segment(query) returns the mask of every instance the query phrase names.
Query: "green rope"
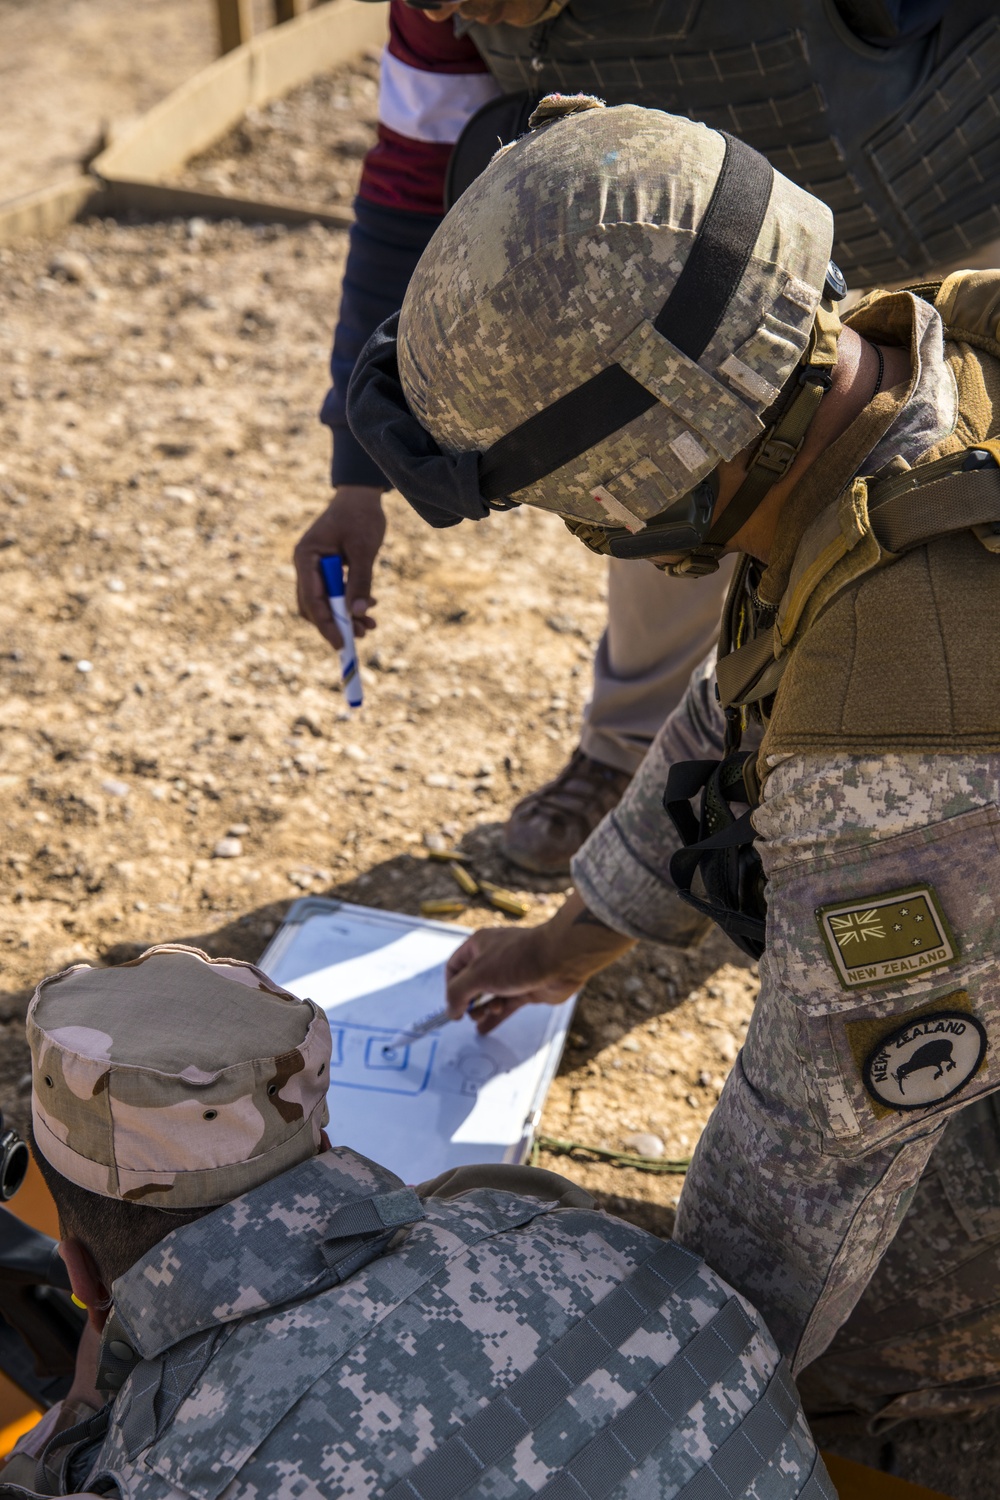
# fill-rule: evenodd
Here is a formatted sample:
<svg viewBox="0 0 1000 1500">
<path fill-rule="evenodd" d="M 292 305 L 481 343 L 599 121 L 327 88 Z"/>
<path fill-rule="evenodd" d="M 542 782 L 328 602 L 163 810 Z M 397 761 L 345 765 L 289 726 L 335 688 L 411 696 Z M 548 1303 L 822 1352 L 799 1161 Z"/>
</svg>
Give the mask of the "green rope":
<svg viewBox="0 0 1000 1500">
<path fill-rule="evenodd" d="M 544 1135 L 536 1135 L 531 1152 L 530 1165 L 536 1166 L 540 1150 L 557 1155 L 567 1155 L 577 1159 L 582 1156 L 608 1162 L 614 1165 L 664 1175 L 684 1175 L 692 1158 L 670 1160 L 618 1152 L 592 1146 L 582 1142 L 557 1138 Z"/>
</svg>

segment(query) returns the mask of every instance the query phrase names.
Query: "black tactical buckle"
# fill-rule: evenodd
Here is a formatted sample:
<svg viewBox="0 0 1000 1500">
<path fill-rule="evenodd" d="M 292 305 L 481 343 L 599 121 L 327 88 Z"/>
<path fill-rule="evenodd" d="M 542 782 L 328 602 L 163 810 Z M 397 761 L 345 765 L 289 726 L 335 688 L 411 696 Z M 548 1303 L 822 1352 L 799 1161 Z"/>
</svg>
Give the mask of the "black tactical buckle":
<svg viewBox="0 0 1000 1500">
<path fill-rule="evenodd" d="M 832 388 L 833 380 L 833 368 L 826 365 L 807 365 L 800 370 L 797 383 L 802 386 L 808 383 L 820 386 L 826 394 Z"/>
<path fill-rule="evenodd" d="M 804 442 L 804 436 L 795 445 L 782 440 L 766 437 L 761 444 L 754 459 L 753 466 L 762 467 L 773 473 L 780 479 L 785 475 L 799 454 Z"/>
</svg>

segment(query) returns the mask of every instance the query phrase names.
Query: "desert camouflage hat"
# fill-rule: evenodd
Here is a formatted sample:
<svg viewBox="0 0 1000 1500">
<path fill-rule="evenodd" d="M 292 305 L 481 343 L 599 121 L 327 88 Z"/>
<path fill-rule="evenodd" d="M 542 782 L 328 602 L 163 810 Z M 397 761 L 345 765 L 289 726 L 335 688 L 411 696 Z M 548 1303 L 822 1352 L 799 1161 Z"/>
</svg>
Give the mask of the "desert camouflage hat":
<svg viewBox="0 0 1000 1500">
<path fill-rule="evenodd" d="M 817 314 L 829 285 L 832 212 L 740 141 L 685 118 L 634 106 L 606 107 L 588 96 L 550 96 L 537 107 L 527 134 L 498 154 L 442 221 L 414 271 L 396 327 L 385 326 L 359 361 L 348 406 L 352 427 L 387 472 L 410 500 L 437 484 L 438 507 L 455 511 L 438 525 L 514 500 L 540 506 L 580 523 L 637 532 L 765 433 L 762 415 L 773 407 L 815 340 Z M 395 370 L 408 412 L 431 441 L 423 442 L 385 402 Z M 435 451 L 452 467 L 430 467 Z M 468 455 L 475 455 L 475 495 Z M 826 377 L 836 356 L 826 353 Z"/>
<path fill-rule="evenodd" d="M 331 1039 L 327 1018 L 316 1004 L 285 992 L 251 963 L 212 958 L 193 948 L 165 944 L 148 950 L 132 962 L 109 968 L 73 967 L 40 982 L 28 1010 L 27 1034 L 32 1056 L 33 1131 L 37 1148 L 61 1175 L 85 1189 L 107 1197 L 176 1210 L 225 1203 L 315 1154 L 326 1117 Z"/>
</svg>

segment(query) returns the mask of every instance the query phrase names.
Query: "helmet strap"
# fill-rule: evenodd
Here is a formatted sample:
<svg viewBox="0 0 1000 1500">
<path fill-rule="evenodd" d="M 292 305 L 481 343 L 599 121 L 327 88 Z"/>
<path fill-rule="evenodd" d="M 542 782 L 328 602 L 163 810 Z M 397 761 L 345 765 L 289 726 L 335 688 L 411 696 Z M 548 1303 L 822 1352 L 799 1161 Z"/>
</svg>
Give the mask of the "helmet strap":
<svg viewBox="0 0 1000 1500">
<path fill-rule="evenodd" d="M 786 390 L 786 395 L 777 417 L 761 437 L 741 485 L 702 543 L 678 563 L 668 569 L 674 576 L 699 576 L 716 571 L 727 544 L 740 531 L 774 487 L 783 479 L 799 455 L 822 400 L 832 385 L 841 322 L 832 301 L 825 298 L 819 306 L 808 346 L 798 371 Z"/>
</svg>

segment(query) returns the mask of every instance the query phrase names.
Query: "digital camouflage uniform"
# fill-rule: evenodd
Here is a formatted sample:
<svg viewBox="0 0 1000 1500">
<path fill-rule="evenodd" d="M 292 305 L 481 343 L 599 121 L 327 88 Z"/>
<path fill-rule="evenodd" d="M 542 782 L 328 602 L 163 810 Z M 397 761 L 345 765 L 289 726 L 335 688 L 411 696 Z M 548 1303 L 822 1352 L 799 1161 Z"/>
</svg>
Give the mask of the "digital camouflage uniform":
<svg viewBox="0 0 1000 1500">
<path fill-rule="evenodd" d="M 975 1414 L 1000 1405 L 1000 1099 L 995 1092 L 952 1115 L 934 1149 L 903 1222 L 852 1313 L 824 1354 L 798 1377 L 808 1415 L 835 1418 L 862 1414 L 874 1433 L 906 1419 Z"/>
<path fill-rule="evenodd" d="M 761 719 L 755 772 L 764 794 L 752 817 L 768 891 L 761 991 L 747 1039 L 697 1150 L 679 1204 L 676 1234 L 759 1305 L 797 1372 L 816 1360 L 848 1318 L 901 1224 L 947 1120 L 1000 1084 L 993 1032 L 999 1016 L 1000 653 L 996 644 L 1000 443 L 1000 274 L 956 273 L 941 285 L 872 295 L 844 320 L 875 345 L 908 350 L 910 378 L 874 396 L 784 497 L 768 566 L 744 560 L 730 594 L 717 667 L 697 672 L 622 801 L 576 856 L 572 872 L 583 901 L 607 926 L 637 938 L 687 943 L 703 926 L 670 879 L 678 839 L 662 801 L 675 762 L 717 763 L 729 749 L 720 707 Z M 809 428 L 790 419 L 836 361 L 837 320 L 824 275 L 833 232 L 825 207 L 705 128 L 660 113 L 560 97 L 542 101 L 529 136 L 504 149 L 458 201 L 418 265 L 401 316 L 373 338 L 354 378 L 349 413 L 356 433 L 416 507 L 476 518 L 512 500 L 556 511 L 589 544 L 623 548 L 616 556 L 681 555 L 675 568 L 706 572 L 800 450 Z M 736 452 L 748 454 L 745 476 L 719 516 L 705 478 Z M 942 1360 L 868 1392 L 869 1406 L 948 1378 Z M 986 479 L 954 478 L 968 460 Z"/>
<path fill-rule="evenodd" d="M 323 1149 L 271 1175 L 261 1153 L 244 1164 L 254 1182 L 240 1195 L 167 1235 L 114 1282 L 98 1380 L 109 1404 L 62 1431 L 58 1407 L 24 1441 L 0 1481 L 0 1497 L 117 1493 L 139 1500 L 238 1500 L 381 1495 L 397 1500 L 442 1500 L 467 1495 L 724 1500 L 835 1500 L 785 1364 L 753 1311 L 691 1253 L 593 1210 L 588 1196 L 552 1174 L 517 1168 L 460 1169 L 418 1192 L 352 1150 Z M 43 1109 L 69 1172 L 103 1182 L 108 1198 L 134 1192 L 118 1161 L 171 1154 L 176 1177 L 169 1187 L 154 1173 L 159 1201 L 215 1197 L 236 1165 L 226 1147 L 217 1166 L 204 1166 L 210 1148 L 192 1134 L 180 1153 L 172 1145 L 175 1118 L 256 1120 L 289 1062 L 288 1040 L 313 1038 L 309 1067 L 318 1072 L 329 1055 L 329 1032 L 317 1007 L 276 990 L 259 971 L 176 950 L 152 952 L 131 969 L 71 971 L 39 987 L 30 1014 L 37 1121 Z M 110 1096 L 112 1128 L 101 1135 L 88 1127 L 86 1104 L 98 1121 Z M 271 1139 L 271 1151 L 289 1147 L 302 1114 Z M 244 1105 L 219 1082 L 241 1078 Z M 102 1063 L 105 1082 L 94 1094 L 90 1070 Z M 191 1048 L 201 1051 L 196 1066 L 175 1067 Z M 130 1110 L 116 1120 L 116 1102 L 128 1095 Z M 208 1042 L 192 1034 L 196 1010 Z M 253 1035 L 242 1021 L 255 1010 Z"/>
<path fill-rule="evenodd" d="M 981 725 L 956 724 L 935 735 L 934 617 L 914 587 L 911 620 L 923 621 L 925 679 L 909 674 L 891 638 L 865 642 L 865 613 L 855 597 L 855 666 L 882 650 L 879 694 L 889 705 L 888 723 L 869 711 L 854 725 L 867 753 L 852 752 L 849 731 L 830 729 L 828 749 L 795 754 L 774 747 L 774 730 L 793 737 L 796 717 L 781 701 L 798 687 L 789 670 L 782 682 L 762 749 L 763 799 L 753 818 L 768 884 L 767 950 L 760 963 L 761 991 L 745 1045 L 697 1150 L 679 1205 L 676 1233 L 766 1309 L 779 1342 L 801 1370 L 820 1354 L 846 1319 L 896 1232 L 949 1116 L 997 1087 L 997 1063 L 980 1044 L 997 1020 L 997 814 L 1000 728 L 988 686 L 980 696 Z M 663 788 L 673 761 L 721 756 L 724 728 L 709 665 L 698 673 L 625 798 L 575 858 L 574 878 L 586 904 L 613 928 L 667 942 L 689 939 L 698 918 L 676 898 L 667 869 L 678 840 L 662 808 Z M 947 448 L 968 425 L 952 379 L 960 354 L 928 301 L 896 293 L 857 315 L 871 335 L 884 305 L 888 341 L 898 341 L 903 307 L 910 303 L 913 379 L 895 421 L 863 468 L 870 473 L 896 455 L 912 465 Z M 879 1041 L 921 1015 L 971 1014 L 973 1022 L 956 1021 L 972 1050 L 967 1057 L 955 1033 L 928 1031 L 919 1046 L 945 1036 L 940 1062 L 922 1066 L 909 1039 L 900 1044 L 914 1071 L 877 1079 Z M 912 1324 L 895 1330 L 897 1374 L 881 1388 L 886 1396 L 918 1389 L 974 1377 L 958 1352 L 952 1368 L 943 1335 L 930 1356 L 915 1345 Z M 953 662 L 956 683 L 972 662 L 990 662 L 989 619 L 970 570 L 970 592 L 981 632 Z M 984 1293 L 972 1320 L 991 1329 L 974 1382 L 995 1382 L 997 1335 Z M 840 954 L 892 952 L 886 969 L 838 964 L 829 946 L 841 938 Z M 816 693 L 834 696 L 846 658 L 830 658 L 812 680 Z M 934 968 L 908 970 L 891 945 L 895 927 Z M 925 943 L 911 916 L 930 930 L 943 914 L 947 945 Z M 969 536 L 970 567 L 998 567 L 997 560 Z M 923 1197 L 912 1210 L 906 1238 L 919 1240 Z M 901 694 L 916 707 L 917 730 L 902 723 Z M 899 891 L 884 928 L 874 902 Z M 824 934 L 821 908 L 845 905 Z M 922 727 L 936 747 L 920 754 L 913 743 Z M 975 1216 L 979 1184 L 970 1183 L 969 1213 Z M 923 567 L 934 582 L 935 543 Z M 868 588 L 892 582 L 891 567 Z M 922 908 L 908 912 L 908 891 Z M 885 1315 L 877 1326 L 891 1338 Z"/>
</svg>

